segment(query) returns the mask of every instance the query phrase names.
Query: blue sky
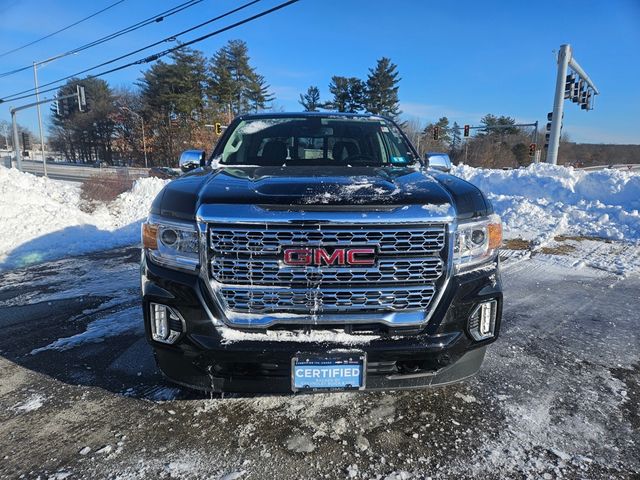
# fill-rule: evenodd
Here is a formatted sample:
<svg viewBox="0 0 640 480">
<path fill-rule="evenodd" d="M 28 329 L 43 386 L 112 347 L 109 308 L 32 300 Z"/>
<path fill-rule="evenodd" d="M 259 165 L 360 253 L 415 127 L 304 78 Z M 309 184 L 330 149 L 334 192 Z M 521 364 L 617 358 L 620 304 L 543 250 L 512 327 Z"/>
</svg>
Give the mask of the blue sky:
<svg viewBox="0 0 640 480">
<path fill-rule="evenodd" d="M 566 104 L 564 129 L 574 141 L 596 143 L 640 143 L 639 115 L 640 111 L 640 0 L 580 1 L 464 1 L 302 0 L 288 8 L 203 42 L 197 47 L 209 56 L 228 40 L 238 38 L 247 41 L 254 66 L 267 79 L 277 97 L 276 107 L 299 111 L 298 96 L 310 85 L 318 85 L 325 100 L 331 75 L 365 77 L 378 58 L 388 55 L 398 66 L 401 79 L 399 96 L 405 117 L 431 121 L 445 115 L 461 124 L 477 124 L 484 114 L 510 115 L 522 122 L 544 121 L 552 106 L 556 67 L 554 53 L 562 43 L 571 43 L 576 58 L 601 90 L 594 111 L 584 112 L 574 104 Z M 0 53 L 36 39 L 109 5 L 115 0 L 0 0 Z M 114 8 L 55 37 L 0 59 L 0 71 L 7 71 L 56 54 L 111 33 L 183 2 L 179 0 L 164 1 L 126 0 Z M 213 17 L 241 3 L 230 0 L 205 0 L 198 5 L 164 21 L 76 55 L 48 64 L 39 71 L 40 82 L 53 80 L 119 55 Z M 0 96 L 33 87 L 33 74 L 29 71 L 0 80 Z M 182 39 L 187 40 L 279 3 L 275 0 L 264 0 L 249 9 Z M 134 67 L 105 77 L 113 85 L 133 85 L 143 67 Z M 36 131 L 35 111 L 20 112 L 19 121 Z M 8 105 L 0 105 L 0 119 L 9 119 Z"/>
</svg>

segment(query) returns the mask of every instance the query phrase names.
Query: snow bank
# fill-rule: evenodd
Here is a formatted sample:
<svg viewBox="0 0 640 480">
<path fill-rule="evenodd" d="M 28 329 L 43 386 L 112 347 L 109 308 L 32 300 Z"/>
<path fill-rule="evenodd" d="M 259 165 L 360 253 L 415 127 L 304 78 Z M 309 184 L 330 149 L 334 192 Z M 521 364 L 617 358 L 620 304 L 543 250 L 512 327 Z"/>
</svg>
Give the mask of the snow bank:
<svg viewBox="0 0 640 480">
<path fill-rule="evenodd" d="M 2 233 L 0 237 L 0 270 L 12 268 L 75 254 L 134 244 L 139 241 L 139 223 L 148 213 L 151 203 L 166 181 L 156 178 L 144 178 L 136 181 L 132 190 L 124 193 L 108 205 L 101 206 L 92 215 L 80 210 L 80 190 L 77 186 L 20 172 L 15 169 L 0 168 L 0 226 Z"/>
<path fill-rule="evenodd" d="M 619 240 L 640 241 L 640 173 L 616 170 L 586 171 L 538 163 L 527 168 L 506 171 L 457 166 L 451 172 L 473 183 L 486 193 L 503 219 L 506 238 L 520 237 L 540 243 L 546 243 L 558 234 L 597 236 Z M 132 190 L 124 193 L 108 205 L 103 205 L 90 215 L 80 209 L 80 187 L 0 167 L 0 270 L 8 269 L 75 254 L 135 244 L 139 241 L 139 224 L 148 212 L 151 202 L 168 181 L 155 178 L 144 178 L 137 181 Z"/>
<path fill-rule="evenodd" d="M 452 173 L 476 185 L 489 196 L 498 214 L 503 218 L 506 238 L 518 237 L 543 243 L 560 234 L 595 236 L 619 240 L 640 241 L 640 172 L 635 172 L 606 169 L 598 171 L 587 171 L 545 164 L 538 164 L 525 168 L 510 170 L 498 170 L 474 168 L 464 165 L 454 167 Z"/>
</svg>

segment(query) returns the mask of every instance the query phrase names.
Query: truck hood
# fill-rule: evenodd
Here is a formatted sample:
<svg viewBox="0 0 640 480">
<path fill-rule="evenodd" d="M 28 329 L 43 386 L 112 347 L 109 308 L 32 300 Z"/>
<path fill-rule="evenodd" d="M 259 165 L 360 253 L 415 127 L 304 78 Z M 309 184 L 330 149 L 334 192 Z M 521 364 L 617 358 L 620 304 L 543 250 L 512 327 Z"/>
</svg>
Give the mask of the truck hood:
<svg viewBox="0 0 640 480">
<path fill-rule="evenodd" d="M 460 216 L 476 216 L 485 211 L 487 206 L 479 190 L 466 182 L 450 175 L 408 167 L 229 167 L 214 169 L 202 169 L 170 182 L 163 191 L 161 200 L 153 203 L 159 214 L 183 218 L 192 217 L 201 204 L 241 204 L 298 206 L 303 209 L 305 205 L 348 206 L 403 205 L 426 205 L 444 209 L 452 208 Z"/>
</svg>

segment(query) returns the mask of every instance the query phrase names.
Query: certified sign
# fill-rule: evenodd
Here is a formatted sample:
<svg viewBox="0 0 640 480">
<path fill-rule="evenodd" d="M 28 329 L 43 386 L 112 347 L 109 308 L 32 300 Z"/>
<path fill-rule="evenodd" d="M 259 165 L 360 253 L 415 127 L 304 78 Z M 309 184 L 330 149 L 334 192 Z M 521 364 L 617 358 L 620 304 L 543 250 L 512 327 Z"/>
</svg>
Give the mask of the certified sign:
<svg viewBox="0 0 640 480">
<path fill-rule="evenodd" d="M 292 364 L 292 389 L 295 391 L 340 390 L 364 389 L 365 367 L 365 359 L 363 354 L 353 356 L 327 357 L 300 356 L 293 359 Z"/>
</svg>

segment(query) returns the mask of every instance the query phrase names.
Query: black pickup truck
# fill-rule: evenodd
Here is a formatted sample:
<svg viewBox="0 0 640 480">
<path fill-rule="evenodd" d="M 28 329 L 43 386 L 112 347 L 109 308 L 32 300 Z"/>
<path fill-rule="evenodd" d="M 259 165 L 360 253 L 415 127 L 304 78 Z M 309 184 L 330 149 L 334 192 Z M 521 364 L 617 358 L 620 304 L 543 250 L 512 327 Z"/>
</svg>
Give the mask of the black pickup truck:
<svg viewBox="0 0 640 480">
<path fill-rule="evenodd" d="M 298 392 L 426 387 L 459 381 L 478 372 L 488 345 L 497 339 L 501 320 L 502 296 L 498 251 L 502 238 L 501 224 L 488 199 L 473 185 L 448 173 L 443 157 L 421 158 L 394 121 L 380 116 L 326 113 L 272 113 L 239 116 L 227 128 L 208 159 L 202 151 L 185 151 L 179 162 L 187 173 L 167 184 L 154 201 L 142 231 L 141 283 L 145 328 L 160 370 L 173 382 L 200 390 L 220 392 Z"/>
</svg>

